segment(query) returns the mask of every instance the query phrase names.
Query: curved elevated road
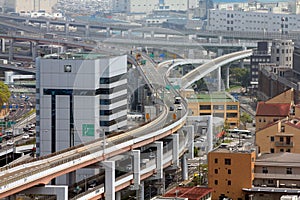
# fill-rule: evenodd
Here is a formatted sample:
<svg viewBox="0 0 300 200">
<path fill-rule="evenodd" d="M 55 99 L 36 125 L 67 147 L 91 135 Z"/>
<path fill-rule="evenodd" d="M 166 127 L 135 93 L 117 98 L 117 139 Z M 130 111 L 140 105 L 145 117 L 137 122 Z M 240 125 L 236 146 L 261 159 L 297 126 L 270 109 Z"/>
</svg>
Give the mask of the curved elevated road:
<svg viewBox="0 0 300 200">
<path fill-rule="evenodd" d="M 201 65 L 184 76 L 183 75 L 181 83 L 181 88 L 186 88 L 193 84 L 196 81 L 202 78 L 211 72 L 222 66 L 234 61 L 241 59 L 246 58 L 252 55 L 252 50 L 243 50 L 245 51 L 241 51 L 228 54 L 221 56 L 206 63 L 202 65 Z"/>
</svg>

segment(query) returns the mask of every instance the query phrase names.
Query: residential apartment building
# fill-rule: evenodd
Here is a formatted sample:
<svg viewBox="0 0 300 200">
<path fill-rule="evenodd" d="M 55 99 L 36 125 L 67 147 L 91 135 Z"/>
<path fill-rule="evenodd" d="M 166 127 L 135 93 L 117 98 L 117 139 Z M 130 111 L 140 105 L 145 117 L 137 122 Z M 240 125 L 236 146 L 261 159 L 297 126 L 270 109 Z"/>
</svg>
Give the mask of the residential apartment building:
<svg viewBox="0 0 300 200">
<path fill-rule="evenodd" d="M 1 6 L 7 12 L 18 12 L 23 11 L 27 12 L 43 10 L 48 13 L 52 13 L 52 7 L 59 1 L 57 0 L 3 0 Z"/>
<path fill-rule="evenodd" d="M 212 194 L 212 200 L 217 200 L 221 198 L 227 198 L 236 200 L 240 200 L 249 199 L 246 195 L 242 190 L 244 188 L 252 188 L 252 182 L 254 179 L 254 164 L 256 157 L 255 151 L 249 148 L 244 148 L 240 149 L 236 147 L 221 146 L 211 151 L 208 155 L 208 187 L 215 189 Z"/>
<path fill-rule="evenodd" d="M 264 102 L 258 102 L 255 119 L 256 123 L 256 131 L 258 131 L 275 122 L 279 120 L 287 117 L 293 114 L 294 94 L 294 89 L 290 89 Z"/>
<path fill-rule="evenodd" d="M 256 159 L 255 164 L 255 178 L 253 182 L 253 188 L 245 188 L 244 190 L 247 194 L 252 196 L 252 199 L 266 200 L 277 199 L 284 195 L 299 195 L 300 181 L 300 154 L 296 153 L 277 153 L 273 154 L 266 154 L 262 155 Z"/>
<path fill-rule="evenodd" d="M 191 115 L 194 116 L 198 116 L 213 115 L 213 117 L 219 117 L 224 119 L 228 124 L 231 128 L 239 127 L 240 123 L 239 121 L 240 113 L 240 106 L 238 101 L 232 97 L 231 97 L 225 93 L 219 93 L 215 92 L 217 93 L 199 94 L 188 94 L 187 98 L 188 102 L 188 107 L 191 111 Z"/>
<path fill-rule="evenodd" d="M 102 136 L 104 132 L 108 134 L 119 128 L 127 126 L 127 56 L 105 56 L 98 54 L 82 54 L 71 54 L 49 55 L 37 59 L 37 81 L 36 110 L 37 115 L 36 119 L 37 123 L 36 129 L 37 133 L 36 137 L 37 141 L 37 154 L 40 156 L 55 152 L 75 145 L 94 140 Z"/>
</svg>

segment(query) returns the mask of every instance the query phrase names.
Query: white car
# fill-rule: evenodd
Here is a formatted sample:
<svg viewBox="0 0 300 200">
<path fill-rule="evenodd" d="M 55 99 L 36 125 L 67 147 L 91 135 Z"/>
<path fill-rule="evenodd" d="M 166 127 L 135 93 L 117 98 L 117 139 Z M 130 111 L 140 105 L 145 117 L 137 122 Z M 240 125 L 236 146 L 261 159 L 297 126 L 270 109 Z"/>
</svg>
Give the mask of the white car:
<svg viewBox="0 0 300 200">
<path fill-rule="evenodd" d="M 177 108 L 177 110 L 182 110 L 183 109 L 181 105 L 180 104 Z"/>
<path fill-rule="evenodd" d="M 14 140 L 8 140 L 7 142 L 7 146 L 11 146 L 14 145 Z"/>
<path fill-rule="evenodd" d="M 29 134 L 25 134 L 22 136 L 23 137 L 21 138 L 25 140 L 30 138 Z"/>
</svg>

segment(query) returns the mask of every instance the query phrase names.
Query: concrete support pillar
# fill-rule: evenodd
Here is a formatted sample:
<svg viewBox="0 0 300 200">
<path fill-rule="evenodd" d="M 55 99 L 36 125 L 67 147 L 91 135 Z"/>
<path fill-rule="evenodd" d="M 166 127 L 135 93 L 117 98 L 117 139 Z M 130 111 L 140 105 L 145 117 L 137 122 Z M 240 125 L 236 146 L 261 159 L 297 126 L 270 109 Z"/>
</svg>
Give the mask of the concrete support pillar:
<svg viewBox="0 0 300 200">
<path fill-rule="evenodd" d="M 223 49 L 217 49 L 217 56 L 219 57 L 223 55 Z"/>
<path fill-rule="evenodd" d="M 1 40 L 1 49 L 2 53 L 5 53 L 5 39 L 3 37 Z"/>
<path fill-rule="evenodd" d="M 76 182 L 76 171 L 72 171 L 74 172 L 71 172 L 66 175 L 67 177 L 68 185 L 71 185 Z"/>
<path fill-rule="evenodd" d="M 125 35 L 125 31 L 121 31 L 121 37 L 123 38 Z"/>
<path fill-rule="evenodd" d="M 218 89 L 216 89 L 220 92 L 222 88 L 222 82 L 221 71 L 221 67 L 220 67 L 216 70 L 218 70 L 217 78 L 218 82 Z"/>
<path fill-rule="evenodd" d="M 208 144 L 207 149 L 207 153 L 211 151 L 213 148 L 213 116 L 211 115 L 206 117 L 208 117 L 207 135 L 207 140 Z"/>
<path fill-rule="evenodd" d="M 218 36 L 218 40 L 221 45 L 223 38 L 223 36 Z"/>
<path fill-rule="evenodd" d="M 179 166 L 179 134 L 173 134 L 172 137 L 173 149 L 172 153 L 173 151 L 172 159 L 173 157 L 173 167 L 174 167 L 178 168 Z"/>
<path fill-rule="evenodd" d="M 140 189 L 136 192 L 138 192 L 138 195 L 137 196 L 139 200 L 144 200 L 144 184 L 143 180 L 140 184 Z"/>
<path fill-rule="evenodd" d="M 111 32 L 110 27 L 107 27 L 106 30 L 106 37 L 111 37 Z"/>
<path fill-rule="evenodd" d="M 188 178 L 188 170 L 187 161 L 186 154 L 184 154 L 181 159 L 182 159 L 181 166 L 182 172 L 181 170 L 182 174 L 182 180 L 188 180 L 189 176 Z"/>
<path fill-rule="evenodd" d="M 105 175 L 105 199 L 108 200 L 115 200 L 115 161 L 104 161 Z"/>
<path fill-rule="evenodd" d="M 194 136 L 195 132 L 194 127 L 193 125 L 183 126 L 183 131 L 186 131 L 187 132 L 188 142 L 187 146 L 188 150 L 187 156 L 189 159 L 193 159 L 194 157 Z"/>
<path fill-rule="evenodd" d="M 65 35 L 68 36 L 69 34 L 69 23 L 66 23 L 65 26 Z"/>
<path fill-rule="evenodd" d="M 153 40 L 154 36 L 154 31 L 151 31 L 151 37 Z"/>
<path fill-rule="evenodd" d="M 244 59 L 241 59 L 239 62 L 239 64 L 240 68 L 244 68 Z"/>
<path fill-rule="evenodd" d="M 142 34 L 142 38 L 145 39 L 146 35 L 143 31 Z"/>
<path fill-rule="evenodd" d="M 227 65 L 226 68 L 226 89 L 229 89 L 229 65 Z"/>
<path fill-rule="evenodd" d="M 140 185 L 140 176 L 141 178 L 140 169 L 140 165 L 141 161 L 140 156 L 141 158 L 140 154 L 140 150 L 132 150 L 133 158 L 133 168 L 134 176 L 133 174 L 134 184 L 131 189 L 138 190 Z"/>
<path fill-rule="evenodd" d="M 121 200 L 121 192 L 119 191 L 120 192 L 116 192 L 116 200 Z"/>
<path fill-rule="evenodd" d="M 46 21 L 46 31 L 49 32 L 50 30 L 50 22 L 48 21 Z"/>
<path fill-rule="evenodd" d="M 30 44 L 31 53 L 32 57 L 32 60 L 35 61 L 35 59 L 37 56 L 37 47 L 36 42 L 31 41 Z"/>
<path fill-rule="evenodd" d="M 155 179 L 162 179 L 163 177 L 163 142 L 159 141 L 155 142 L 153 142 L 155 143 L 150 146 L 154 146 L 153 145 L 155 146 L 157 150 L 156 153 L 157 153 L 156 158 L 156 172 Z"/>
<path fill-rule="evenodd" d="M 131 38 L 132 34 L 132 30 L 128 30 L 128 38 Z"/>
<path fill-rule="evenodd" d="M 9 61 L 12 61 L 13 60 L 13 56 L 14 52 L 12 51 L 14 51 L 13 46 L 14 40 L 12 39 L 9 40 L 9 46 L 10 44 L 9 49 Z"/>
<path fill-rule="evenodd" d="M 85 37 L 89 37 L 90 33 L 90 27 L 87 23 L 87 25 L 85 25 Z"/>
<path fill-rule="evenodd" d="M 24 191 L 21 192 L 28 195 L 31 194 L 39 194 L 52 195 L 56 195 L 56 199 L 59 200 L 63 200 L 68 199 L 68 186 L 46 185 L 44 186 L 39 186 L 33 187 Z"/>
</svg>

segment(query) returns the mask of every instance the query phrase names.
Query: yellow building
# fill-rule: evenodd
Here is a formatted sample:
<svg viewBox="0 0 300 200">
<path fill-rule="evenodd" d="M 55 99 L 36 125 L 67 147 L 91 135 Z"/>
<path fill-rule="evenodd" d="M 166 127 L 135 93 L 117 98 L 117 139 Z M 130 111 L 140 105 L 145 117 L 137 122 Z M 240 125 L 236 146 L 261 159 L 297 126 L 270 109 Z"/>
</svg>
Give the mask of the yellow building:
<svg viewBox="0 0 300 200">
<path fill-rule="evenodd" d="M 256 132 L 256 144 L 258 147 L 258 152 L 261 153 L 276 153 L 285 152 L 300 153 L 300 145 L 295 141 L 300 141 L 300 118 L 293 117 L 289 117 L 289 118 L 282 119 L 277 121 Z"/>
<path fill-rule="evenodd" d="M 186 95 L 188 102 L 188 107 L 191 111 L 191 115 L 196 116 L 213 115 L 214 117 L 218 117 L 222 118 L 227 122 L 231 129 L 232 128 L 239 127 L 240 123 L 239 124 L 240 110 L 240 106 L 238 101 L 228 96 L 224 93 L 210 93 L 208 94 L 190 94 Z"/>
<path fill-rule="evenodd" d="M 212 200 L 217 200 L 221 197 L 227 197 L 236 200 L 241 200 L 248 199 L 242 189 L 245 188 L 252 188 L 252 182 L 254 179 L 254 164 L 256 156 L 255 151 L 251 150 L 240 149 L 224 147 L 222 146 L 208 153 L 208 187 L 213 188 Z"/>
</svg>

